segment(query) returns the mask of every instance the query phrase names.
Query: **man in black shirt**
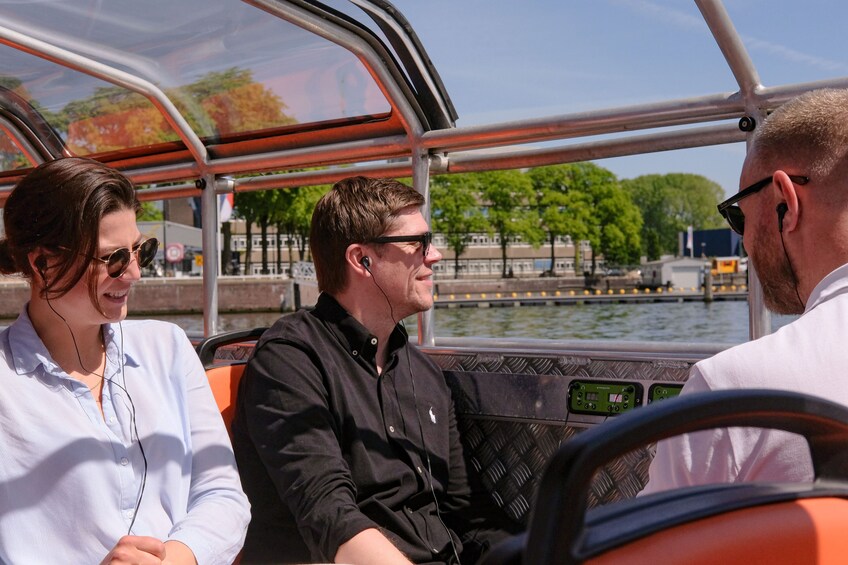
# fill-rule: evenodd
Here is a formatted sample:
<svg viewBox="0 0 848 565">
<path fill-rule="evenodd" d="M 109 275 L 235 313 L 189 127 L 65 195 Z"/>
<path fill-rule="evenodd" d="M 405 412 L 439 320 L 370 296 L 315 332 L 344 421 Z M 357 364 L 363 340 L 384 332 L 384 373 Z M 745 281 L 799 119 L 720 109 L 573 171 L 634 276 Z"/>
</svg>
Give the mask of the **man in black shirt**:
<svg viewBox="0 0 848 565">
<path fill-rule="evenodd" d="M 319 202 L 313 215 L 310 243 L 321 294 L 315 308 L 281 318 L 258 342 L 239 390 L 237 411 L 233 427 L 234 445 L 245 490 L 251 500 L 253 515 L 243 554 L 243 562 L 301 562 L 309 560 L 355 563 L 471 563 L 502 532 L 489 530 L 490 537 L 478 533 L 479 520 L 469 519 L 469 485 L 449 390 L 438 367 L 409 343 L 400 320 L 432 307 L 432 266 L 441 258 L 420 208 L 425 200 L 415 190 L 394 181 L 357 177 L 341 181 Z"/>
</svg>

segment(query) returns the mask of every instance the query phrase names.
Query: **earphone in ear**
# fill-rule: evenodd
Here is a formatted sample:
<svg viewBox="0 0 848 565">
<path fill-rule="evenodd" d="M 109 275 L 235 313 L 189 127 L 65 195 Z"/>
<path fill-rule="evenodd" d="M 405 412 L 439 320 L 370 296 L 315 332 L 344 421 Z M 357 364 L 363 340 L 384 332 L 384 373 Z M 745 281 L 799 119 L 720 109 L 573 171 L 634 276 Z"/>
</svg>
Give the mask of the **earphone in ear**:
<svg viewBox="0 0 848 565">
<path fill-rule="evenodd" d="M 35 259 L 34 264 L 38 271 L 42 279 L 46 281 L 45 271 L 47 267 L 47 260 L 42 254 Z"/>
<path fill-rule="evenodd" d="M 778 224 L 779 232 L 782 233 L 783 229 L 783 221 L 784 217 L 788 210 L 788 206 L 785 202 L 781 202 L 781 203 L 777 205 L 776 210 L 778 217 Z"/>
<path fill-rule="evenodd" d="M 370 258 L 367 256 L 365 256 L 360 259 L 360 262 L 367 271 L 370 267 Z"/>
</svg>

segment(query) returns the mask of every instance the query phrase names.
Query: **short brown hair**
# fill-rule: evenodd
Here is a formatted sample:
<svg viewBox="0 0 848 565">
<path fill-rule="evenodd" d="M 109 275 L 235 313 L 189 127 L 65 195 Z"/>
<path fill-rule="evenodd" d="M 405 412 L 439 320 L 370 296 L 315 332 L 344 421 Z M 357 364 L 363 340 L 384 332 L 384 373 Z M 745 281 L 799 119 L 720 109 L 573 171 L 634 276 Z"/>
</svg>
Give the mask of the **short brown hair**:
<svg viewBox="0 0 848 565">
<path fill-rule="evenodd" d="M 424 204 L 424 197 L 408 185 L 389 179 L 378 179 L 358 176 L 341 180 L 318 202 L 312 216 L 310 239 L 310 247 L 320 290 L 333 294 L 343 291 L 347 283 L 345 276 L 345 252 L 352 243 L 366 243 L 386 233 L 401 210 L 413 206 L 419 207 Z"/>
<path fill-rule="evenodd" d="M 131 210 L 138 213 L 140 205 L 131 182 L 120 172 L 94 160 L 79 158 L 64 158 L 42 163 L 20 181 L 12 191 L 3 209 L 5 236 L 0 242 L 0 273 L 7 274 L 21 273 L 31 281 L 35 274 L 29 263 L 28 254 L 41 247 L 54 259 L 58 274 L 42 290 L 43 297 L 62 297 L 88 274 L 89 293 L 93 304 L 97 305 L 96 290 L 93 286 L 93 274 L 99 263 L 92 261 L 80 261 L 80 256 L 92 257 L 97 254 L 100 222 L 105 215 L 122 210 Z"/>
</svg>

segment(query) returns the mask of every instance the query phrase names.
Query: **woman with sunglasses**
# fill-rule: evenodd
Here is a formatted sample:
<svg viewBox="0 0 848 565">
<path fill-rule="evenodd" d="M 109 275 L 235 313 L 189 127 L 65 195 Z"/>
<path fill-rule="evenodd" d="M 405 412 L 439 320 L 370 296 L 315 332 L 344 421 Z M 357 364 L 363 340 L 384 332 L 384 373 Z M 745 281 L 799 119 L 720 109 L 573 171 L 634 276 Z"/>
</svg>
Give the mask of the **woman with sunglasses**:
<svg viewBox="0 0 848 565">
<path fill-rule="evenodd" d="M 198 359 L 184 333 L 174 325 L 157 321 L 125 321 L 129 291 L 156 254 L 158 241 L 142 237 L 135 222 L 140 206 L 130 181 L 119 172 L 89 159 L 66 158 L 39 165 L 14 188 L 4 207 L 5 238 L 0 241 L 0 273 L 22 275 L 30 282 L 30 298 L 16 321 L 0 334 L 0 547 L 0 563 L 231 563 L 242 546 L 250 510 L 240 485 L 228 436 Z"/>
</svg>

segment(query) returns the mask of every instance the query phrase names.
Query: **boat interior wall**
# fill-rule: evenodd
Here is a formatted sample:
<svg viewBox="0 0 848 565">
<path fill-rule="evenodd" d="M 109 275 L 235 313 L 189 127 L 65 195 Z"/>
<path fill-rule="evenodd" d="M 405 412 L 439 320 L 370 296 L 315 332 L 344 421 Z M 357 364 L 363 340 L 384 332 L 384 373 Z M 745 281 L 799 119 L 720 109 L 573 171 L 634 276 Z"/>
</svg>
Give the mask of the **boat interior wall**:
<svg viewBox="0 0 848 565">
<path fill-rule="evenodd" d="M 684 384 L 693 361 L 654 354 L 651 360 L 623 352 L 593 356 L 573 352 L 552 350 L 527 352 L 513 349 L 443 349 L 423 348 L 444 371 L 453 394 L 460 433 L 467 457 L 478 474 L 483 486 L 512 519 L 521 524 L 527 523 L 542 473 L 548 461 L 562 443 L 621 413 L 592 410 L 582 411 L 575 405 L 574 392 L 578 383 L 598 388 L 599 394 L 632 386 L 640 396 L 634 406 L 651 403 L 650 393 L 656 385 L 675 387 Z M 588 496 L 591 507 L 634 497 L 645 485 L 655 445 L 646 445 L 605 464 L 593 481 Z"/>
</svg>

